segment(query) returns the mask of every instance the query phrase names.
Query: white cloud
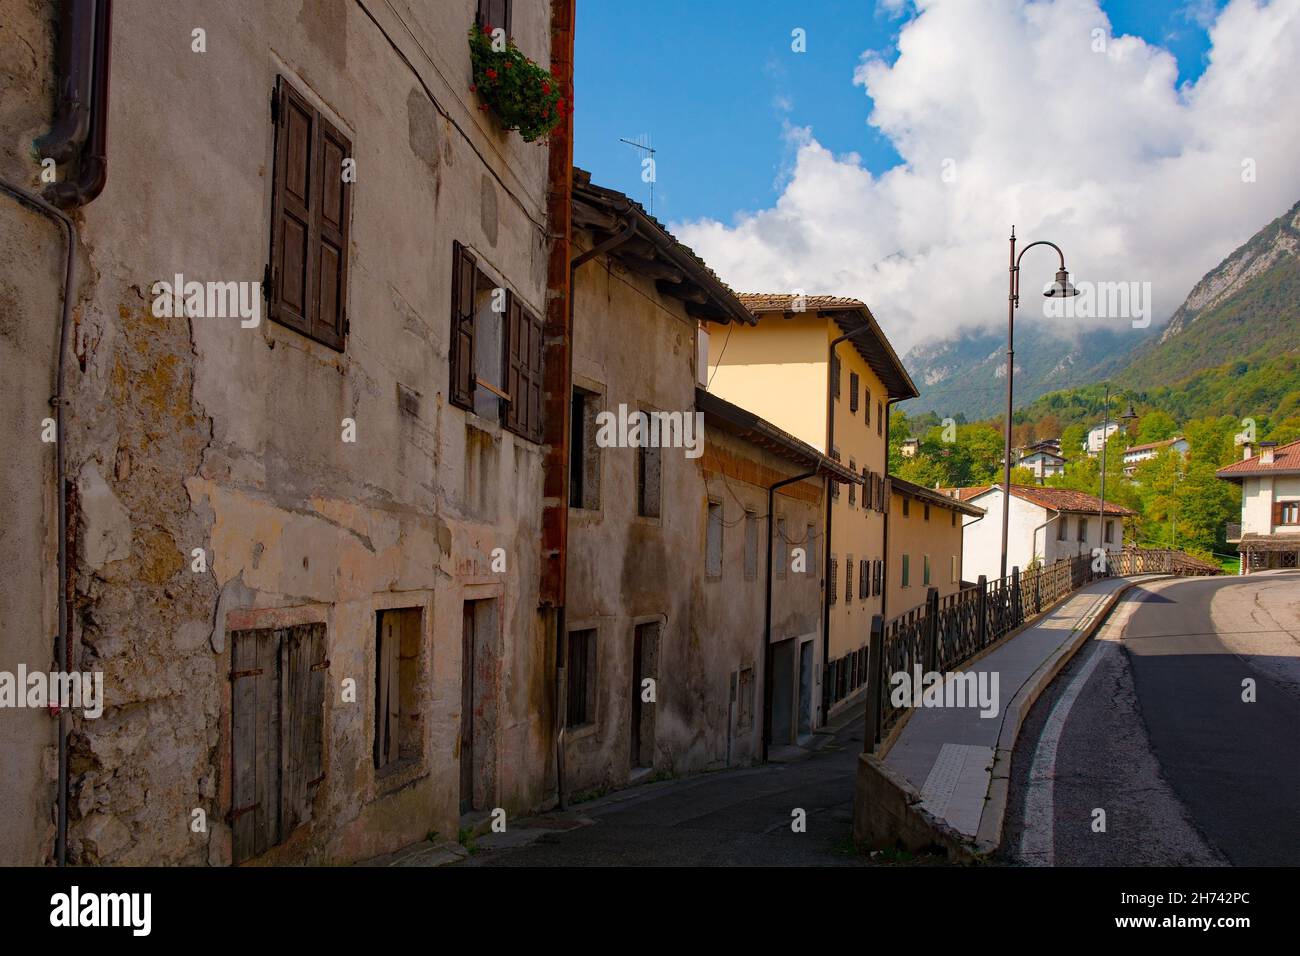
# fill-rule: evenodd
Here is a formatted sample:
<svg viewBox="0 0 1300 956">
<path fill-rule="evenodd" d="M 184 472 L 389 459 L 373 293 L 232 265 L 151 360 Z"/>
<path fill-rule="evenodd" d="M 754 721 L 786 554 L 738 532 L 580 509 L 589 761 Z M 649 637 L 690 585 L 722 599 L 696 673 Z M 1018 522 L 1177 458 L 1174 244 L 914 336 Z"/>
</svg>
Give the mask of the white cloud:
<svg viewBox="0 0 1300 956">
<path fill-rule="evenodd" d="M 855 154 L 831 155 L 808 128 L 788 127 L 785 135 L 796 159 L 774 207 L 740 215 L 732 225 L 706 220 L 675 224 L 674 231 L 740 291 L 803 290 L 857 296 L 869 303 L 900 349 L 959 329 L 1005 322 L 1007 238 L 1012 223 L 1023 240 L 1050 239 L 1064 248 L 1069 268 L 1078 280 L 1153 282 L 1155 322 L 1163 322 L 1204 272 L 1300 198 L 1300 81 L 1300 0 L 1234 0 L 1213 20 L 1208 68 L 1195 84 L 1178 88 L 1176 64 L 1170 54 L 1133 36 L 1114 36 L 1097 0 L 982 0 L 920 0 L 917 13 L 901 30 L 894 64 L 867 53 L 852 78 L 875 102 L 869 122 L 890 139 L 904 164 L 874 177 Z M 1034 250 L 1023 260 L 1022 315 L 1057 267 L 1049 250 Z M 1242 183 L 1242 163 L 1254 159 L 1257 181 Z M 1093 52 L 1096 29 L 1104 30 L 1105 52 Z"/>
</svg>

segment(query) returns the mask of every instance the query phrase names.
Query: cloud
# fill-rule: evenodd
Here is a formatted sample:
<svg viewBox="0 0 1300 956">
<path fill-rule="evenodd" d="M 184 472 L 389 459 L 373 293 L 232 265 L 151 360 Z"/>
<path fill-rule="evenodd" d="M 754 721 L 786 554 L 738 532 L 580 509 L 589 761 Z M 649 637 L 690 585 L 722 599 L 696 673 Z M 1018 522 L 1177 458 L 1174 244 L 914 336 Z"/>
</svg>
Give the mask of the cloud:
<svg viewBox="0 0 1300 956">
<path fill-rule="evenodd" d="M 1300 82 L 1300 0 L 1233 0 L 1211 24 L 1208 66 L 1196 83 L 1178 87 L 1176 62 L 1168 52 L 1133 36 L 1115 36 L 1097 1 L 923 0 L 899 34 L 895 62 L 865 53 L 852 78 L 874 102 L 869 122 L 891 141 L 904 162 L 876 177 L 856 154 L 832 155 L 808 127 L 786 126 L 785 138 L 795 160 L 773 207 L 739 215 L 731 225 L 704 219 L 673 226 L 735 289 L 855 295 L 868 302 L 899 348 L 1005 321 L 1007 240 L 1012 223 L 1024 242 L 1044 238 L 1059 243 L 1077 280 L 1152 282 L 1155 323 L 1164 322 L 1203 273 L 1300 198 Z M 1050 251 L 1039 249 L 1025 256 L 1022 293 L 1035 294 L 1057 268 Z M 1246 161 L 1254 162 L 1255 182 L 1242 182 Z"/>
</svg>

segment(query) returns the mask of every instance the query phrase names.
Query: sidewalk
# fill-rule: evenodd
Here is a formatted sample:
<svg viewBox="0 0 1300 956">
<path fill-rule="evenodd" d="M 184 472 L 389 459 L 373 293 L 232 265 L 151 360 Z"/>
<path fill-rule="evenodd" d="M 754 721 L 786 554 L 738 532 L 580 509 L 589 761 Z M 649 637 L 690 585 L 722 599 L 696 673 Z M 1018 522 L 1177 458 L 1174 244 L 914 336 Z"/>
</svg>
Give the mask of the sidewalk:
<svg viewBox="0 0 1300 956">
<path fill-rule="evenodd" d="M 916 709 L 882 762 L 890 770 L 903 776 L 921 794 L 921 807 L 941 819 L 964 837 L 999 842 L 1005 803 L 1005 787 L 989 787 L 996 774 L 1005 778 L 1009 770 L 1009 752 L 1024 716 L 1056 671 L 1065 664 L 1111 607 L 1120 591 L 1153 575 L 1118 577 L 1094 582 L 1071 595 L 1062 604 L 962 671 L 998 675 L 997 715 L 982 718 L 978 707 Z"/>
</svg>

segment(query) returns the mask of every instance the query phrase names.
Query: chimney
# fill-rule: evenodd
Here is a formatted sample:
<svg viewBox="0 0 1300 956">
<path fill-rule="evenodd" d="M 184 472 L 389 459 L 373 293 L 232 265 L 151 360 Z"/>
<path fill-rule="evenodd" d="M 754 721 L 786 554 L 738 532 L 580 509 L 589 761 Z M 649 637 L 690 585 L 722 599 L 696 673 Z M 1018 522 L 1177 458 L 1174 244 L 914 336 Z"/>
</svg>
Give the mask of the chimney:
<svg viewBox="0 0 1300 956">
<path fill-rule="evenodd" d="M 1243 451 L 1243 460 L 1247 460 L 1254 456 L 1251 442 L 1247 441 L 1242 443 Z"/>
<path fill-rule="evenodd" d="M 1264 465 L 1270 465 L 1274 464 L 1274 450 L 1278 443 L 1274 441 L 1265 441 L 1260 443 L 1260 463 Z"/>
</svg>

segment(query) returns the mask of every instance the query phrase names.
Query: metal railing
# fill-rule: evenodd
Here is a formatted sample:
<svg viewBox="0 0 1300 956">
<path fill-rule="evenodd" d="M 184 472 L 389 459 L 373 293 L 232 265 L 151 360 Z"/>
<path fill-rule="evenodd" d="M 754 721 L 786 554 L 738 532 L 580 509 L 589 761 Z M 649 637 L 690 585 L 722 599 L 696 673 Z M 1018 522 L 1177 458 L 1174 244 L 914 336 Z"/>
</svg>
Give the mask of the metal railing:
<svg viewBox="0 0 1300 956">
<path fill-rule="evenodd" d="M 868 684 L 868 749 L 873 751 L 910 709 L 910 705 L 895 705 L 891 699 L 890 677 L 897 673 L 951 671 L 1043 612 L 1070 593 L 1102 577 L 1155 573 L 1205 576 L 1222 573 L 1218 567 L 1178 551 L 1130 548 L 1108 552 L 1105 563 L 1089 554 L 1062 559 L 1048 566 L 1034 566 L 1022 573 L 1016 568 L 1005 578 L 989 581 L 981 575 L 978 584 L 942 598 L 931 586 L 925 603 L 885 623 L 879 615 L 873 616 L 870 644 L 833 663 L 832 673 L 846 671 L 842 663 L 869 649 L 867 671 L 858 682 Z"/>
</svg>

